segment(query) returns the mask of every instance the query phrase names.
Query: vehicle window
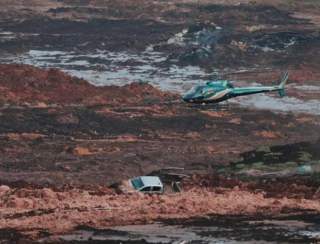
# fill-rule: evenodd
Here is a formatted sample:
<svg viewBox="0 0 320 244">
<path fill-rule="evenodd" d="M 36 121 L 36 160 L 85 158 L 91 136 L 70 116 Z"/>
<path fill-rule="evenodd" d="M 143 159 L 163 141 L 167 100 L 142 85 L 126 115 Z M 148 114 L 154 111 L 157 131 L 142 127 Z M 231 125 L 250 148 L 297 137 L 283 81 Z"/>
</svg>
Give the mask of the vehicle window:
<svg viewBox="0 0 320 244">
<path fill-rule="evenodd" d="M 155 186 L 154 188 L 153 186 L 153 191 L 159 192 L 160 190 L 161 192 L 161 187 Z"/>
<path fill-rule="evenodd" d="M 144 192 L 148 192 L 151 191 L 151 187 L 145 187 L 140 191 Z"/>
<path fill-rule="evenodd" d="M 139 178 L 135 178 L 131 180 L 132 184 L 133 185 L 135 189 L 141 189 L 139 188 L 143 187 L 143 183 L 141 179 Z"/>
</svg>

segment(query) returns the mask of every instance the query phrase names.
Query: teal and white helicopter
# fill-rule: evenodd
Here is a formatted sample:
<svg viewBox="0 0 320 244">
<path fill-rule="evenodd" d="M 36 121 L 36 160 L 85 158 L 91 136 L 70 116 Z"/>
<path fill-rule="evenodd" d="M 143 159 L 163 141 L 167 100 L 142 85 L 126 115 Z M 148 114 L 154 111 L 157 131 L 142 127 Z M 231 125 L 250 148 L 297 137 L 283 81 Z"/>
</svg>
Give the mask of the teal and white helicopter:
<svg viewBox="0 0 320 244">
<path fill-rule="evenodd" d="M 229 99 L 234 97 L 243 96 L 260 93 L 274 92 L 278 92 L 281 97 L 285 96 L 285 85 L 289 77 L 288 72 L 285 72 L 283 76 L 279 85 L 273 86 L 267 86 L 245 87 L 235 87 L 227 80 L 222 80 L 210 81 L 203 85 L 199 85 L 193 88 L 185 94 L 182 98 L 185 102 L 192 103 L 204 104 L 211 103 L 218 103 Z"/>
</svg>

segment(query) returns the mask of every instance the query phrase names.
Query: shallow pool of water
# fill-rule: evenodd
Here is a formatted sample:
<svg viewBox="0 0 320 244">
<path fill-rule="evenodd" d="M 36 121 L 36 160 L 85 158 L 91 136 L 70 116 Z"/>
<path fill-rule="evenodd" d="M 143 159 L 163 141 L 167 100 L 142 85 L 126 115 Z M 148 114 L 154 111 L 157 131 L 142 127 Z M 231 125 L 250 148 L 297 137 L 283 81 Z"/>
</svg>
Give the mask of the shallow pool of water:
<svg viewBox="0 0 320 244">
<path fill-rule="evenodd" d="M 310 215 L 306 214 L 292 217 L 262 218 L 235 216 L 213 216 L 203 219 L 189 220 L 184 223 L 181 220 L 179 224 L 169 224 L 158 223 L 147 225 L 122 226 L 101 230 L 86 228 L 81 228 L 74 232 L 60 237 L 64 241 L 68 242 L 87 243 L 93 242 L 128 243 L 201 243 L 275 243 L 283 242 L 288 243 L 308 243 L 320 240 L 319 235 L 320 227 L 318 222 L 319 218 L 314 214 Z"/>
</svg>

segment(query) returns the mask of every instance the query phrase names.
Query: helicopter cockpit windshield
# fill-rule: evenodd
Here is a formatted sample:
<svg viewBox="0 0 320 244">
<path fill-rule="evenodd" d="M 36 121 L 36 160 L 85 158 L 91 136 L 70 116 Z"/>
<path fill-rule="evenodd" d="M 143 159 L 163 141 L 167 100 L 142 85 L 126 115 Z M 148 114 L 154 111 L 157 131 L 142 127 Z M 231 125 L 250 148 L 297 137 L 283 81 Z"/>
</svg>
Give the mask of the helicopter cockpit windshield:
<svg viewBox="0 0 320 244">
<path fill-rule="evenodd" d="M 215 89 L 212 87 L 211 87 L 204 85 L 199 85 L 194 87 L 190 90 L 184 95 L 184 99 L 188 100 L 189 99 L 196 99 L 201 98 L 201 99 L 209 95 L 212 95 L 216 93 Z"/>
<path fill-rule="evenodd" d="M 217 92 L 215 90 L 213 87 L 211 87 L 206 86 L 202 88 L 201 93 L 204 94 L 211 94 L 211 95 Z"/>
<path fill-rule="evenodd" d="M 198 93 L 205 87 L 203 85 L 200 85 L 196 86 L 190 89 L 188 93 L 193 94 Z"/>
</svg>

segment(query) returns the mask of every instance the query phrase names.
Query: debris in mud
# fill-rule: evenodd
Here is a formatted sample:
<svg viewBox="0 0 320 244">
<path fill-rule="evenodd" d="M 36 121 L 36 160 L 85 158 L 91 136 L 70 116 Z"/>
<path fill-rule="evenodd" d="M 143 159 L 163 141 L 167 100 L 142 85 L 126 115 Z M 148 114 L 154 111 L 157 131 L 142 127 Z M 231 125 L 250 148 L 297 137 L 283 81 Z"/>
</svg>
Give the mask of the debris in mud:
<svg viewBox="0 0 320 244">
<path fill-rule="evenodd" d="M 174 11 L 189 9 L 188 14 L 182 15 L 182 21 L 176 21 L 176 13 L 166 12 L 158 12 L 163 19 L 170 19 L 162 22 L 157 18 L 144 18 L 143 14 L 138 15 L 143 19 L 135 19 L 136 15 L 130 15 L 135 20 L 124 18 L 106 19 L 101 16 L 95 17 L 94 11 L 107 11 L 106 17 L 112 15 L 108 6 L 118 5 L 112 1 L 99 8 L 93 8 L 92 4 L 86 5 L 87 10 L 93 12 L 83 19 L 71 18 L 54 18 L 45 14 L 36 18 L 27 18 L 22 21 L 0 22 L 0 27 L 4 34 L 0 36 L 2 43 L 0 48 L 3 53 L 0 63 L 10 62 L 31 64 L 42 67 L 60 68 L 72 74 L 90 81 L 98 85 L 118 84 L 122 85 L 132 81 L 150 81 L 159 87 L 180 92 L 184 82 L 192 83 L 217 76 L 217 71 L 235 70 L 245 68 L 278 67 L 299 66 L 302 62 L 315 66 L 317 65 L 317 54 L 319 50 L 319 36 L 316 31 L 307 21 L 291 17 L 289 12 L 268 6 L 252 5 L 229 6 L 225 5 L 201 5 L 195 8 L 192 4 L 173 4 Z M 144 3 L 146 7 L 154 4 L 156 8 L 166 3 Z M 73 13 L 77 16 L 76 5 L 68 6 L 68 9 L 75 7 Z M 131 8 L 128 12 L 135 11 L 139 12 L 143 9 Z M 264 26 L 254 31 L 253 26 Z M 120 3 L 118 11 L 125 9 Z M 151 7 L 148 11 L 156 15 Z"/>
<path fill-rule="evenodd" d="M 182 47 L 183 51 L 178 56 L 173 49 L 173 53 L 168 56 L 168 61 L 178 61 L 179 64 L 198 65 L 209 60 L 214 53 L 214 48 L 217 43 L 221 37 L 221 27 L 210 24 L 198 24 L 187 28 L 182 30 L 182 32 L 176 34 L 167 41 L 168 46 L 172 45 L 178 47 Z M 156 46 L 157 50 L 161 50 L 166 48 L 166 45 L 163 45 L 159 47 Z"/>
<path fill-rule="evenodd" d="M 308 35 L 310 36 L 303 35 L 299 33 L 289 32 L 277 32 L 279 33 L 259 34 L 255 35 L 254 39 L 252 42 L 251 46 L 255 48 L 260 49 L 265 52 L 272 51 L 286 51 L 286 49 L 292 46 L 302 45 L 306 45 L 306 43 L 312 41 L 312 36 Z"/>
<path fill-rule="evenodd" d="M 58 70 L 43 70 L 29 66 L 19 65 L 0 65 L 0 70 L 3 74 L 0 85 L 3 90 L 0 126 L 0 141 L 1 145 L 0 174 L 2 182 L 6 184 L 22 181 L 33 184 L 46 186 L 109 184 L 138 175 L 142 175 L 173 165 L 189 169 L 206 170 L 213 165 L 222 165 L 238 158 L 240 153 L 251 150 L 266 143 L 281 144 L 306 140 L 318 140 L 317 135 L 313 132 L 318 130 L 320 120 L 313 115 L 275 114 L 269 111 L 250 110 L 231 105 L 226 111 L 219 108 L 201 106 L 197 107 L 190 107 L 179 101 L 176 95 L 160 91 L 147 84 L 133 84 L 121 87 L 110 86 L 106 87 L 95 87 L 84 81 L 67 75 Z"/>
<path fill-rule="evenodd" d="M 187 232 L 205 243 L 213 235 L 213 240 L 310 242 L 318 240 L 319 186 L 318 133 L 320 124 L 319 111 L 319 37 L 317 21 L 300 18 L 292 11 L 299 11 L 299 16 L 317 12 L 316 8 L 304 8 L 303 0 L 290 6 L 280 0 L 261 4 L 260 0 L 239 5 L 237 1 L 218 1 L 223 4 L 211 4 L 205 1 L 182 3 L 178 1 L 127 1 L 47 0 L 13 1 L 0 0 L 0 96 L 0 242 L 17 242 L 26 243 L 34 241 L 71 243 L 109 240 L 110 234 L 117 243 L 119 235 L 126 235 L 124 242 L 151 242 L 147 232 L 138 234 L 128 227 L 112 229 L 115 225 L 167 223 L 186 223 L 192 225 L 175 228 L 182 236 Z M 258 79 L 265 86 L 270 85 L 283 69 L 289 69 L 292 76 L 287 98 L 281 100 L 267 96 L 259 96 L 224 106 L 189 106 L 181 102 L 179 96 L 169 92 L 181 93 L 205 80 L 220 78 L 248 83 Z M 138 193 L 118 194 L 108 185 L 134 176 L 151 174 L 173 165 L 186 170 L 182 173 L 192 177 L 180 177 L 178 182 L 183 191 L 174 194 L 148 195 Z M 186 240 L 177 236 L 171 237 L 169 231 L 162 241 Z M 149 230 L 161 231 L 169 229 L 152 225 Z M 170 175 L 168 183 L 178 176 Z M 197 222 L 196 217 L 205 217 Z"/>
<path fill-rule="evenodd" d="M 50 234 L 68 232 L 81 225 L 103 228 L 116 225 L 150 223 L 161 219 L 188 218 L 215 213 L 224 214 L 252 214 L 277 213 L 289 208 L 313 209 L 319 211 L 316 195 L 316 185 L 308 186 L 304 180 L 295 188 L 299 198 L 288 199 L 293 192 L 273 192 L 267 183 L 265 188 L 256 183 L 242 183 L 236 180 L 226 180 L 214 176 L 213 181 L 205 176 L 194 176 L 181 182 L 184 191 L 175 195 L 149 196 L 138 194 L 117 194 L 108 188 L 97 190 L 97 185 L 110 183 L 113 181 L 171 166 L 173 161 L 191 171 L 206 171 L 214 165 L 230 162 L 230 155 L 226 149 L 237 158 L 240 152 L 266 143 L 257 135 L 249 132 L 253 130 L 260 131 L 266 126 L 277 129 L 280 133 L 291 135 L 294 140 L 301 140 L 299 131 L 304 130 L 303 138 L 313 138 L 318 125 L 313 123 L 307 124 L 292 116 L 246 110 L 208 111 L 204 108 L 189 108 L 180 103 L 171 104 L 170 100 L 176 96 L 161 92 L 148 85 L 131 84 L 129 89 L 125 87 L 94 87 L 83 81 L 68 76 L 57 71 L 45 71 L 27 66 L 15 65 L 1 65 L 9 71 L 0 85 L 11 91 L 10 96 L 1 111 L 0 133 L 2 157 L 0 163 L 2 181 L 13 187 L 15 181 L 22 180 L 42 186 L 38 190 L 2 186 L 1 202 L 2 228 L 12 228 L 33 237 L 39 238 L 44 231 Z M 85 102 L 74 104 L 73 99 L 83 98 L 86 88 L 96 96 L 110 94 L 94 106 Z M 67 99 L 55 104 L 61 93 L 50 94 L 45 87 L 70 90 L 74 84 L 76 88 Z M 45 100 L 48 106 L 34 108 L 31 104 L 26 104 L 32 96 L 34 103 Z M 286 137 L 268 138 L 273 142 L 288 141 Z M 29 79 L 23 79 L 18 75 L 25 72 L 32 74 Z M 156 105 L 144 98 L 147 93 L 152 101 L 164 100 Z M 301 160 L 313 159 L 306 154 L 300 154 Z M 289 184 L 277 181 L 278 189 Z M 63 188 L 64 184 L 78 186 L 75 188 Z M 84 190 L 80 185 L 86 185 L 92 190 Z M 198 146 L 194 146 L 189 139 L 196 140 Z M 294 124 L 289 127 L 285 127 L 288 120 Z M 253 118 L 261 123 L 252 125 Z M 227 130 L 223 129 L 226 123 L 230 124 Z M 234 147 L 234 139 L 238 141 L 238 146 Z M 228 122 L 237 118 L 237 123 Z M 267 189 L 258 193 L 256 189 Z M 22 83 L 24 90 L 18 89 Z M 227 136 L 236 133 L 236 137 Z M 301 195 L 302 191 L 310 195 Z M 42 188 L 48 185 L 52 188 Z"/>
<path fill-rule="evenodd" d="M 290 145 L 276 146 L 269 147 L 265 146 L 261 147 L 254 151 L 246 152 L 241 155 L 242 160 L 237 162 L 232 163 L 227 167 L 217 167 L 217 172 L 224 175 L 231 175 L 242 181 L 249 181 L 248 185 L 249 189 L 259 189 L 264 190 L 267 194 L 267 196 L 279 196 L 285 194 L 291 197 L 318 198 L 318 190 L 320 185 L 319 176 L 320 168 L 318 146 L 319 142 L 303 142 Z"/>
<path fill-rule="evenodd" d="M 151 223 L 162 219 L 191 218 L 195 216 L 206 216 L 212 214 L 234 214 L 254 215 L 258 214 L 268 216 L 273 216 L 280 213 L 286 209 L 305 209 L 319 211 L 320 207 L 318 201 L 314 200 L 308 200 L 280 198 L 265 198 L 263 193 L 253 193 L 235 188 L 231 189 L 221 188 L 216 193 L 215 188 L 208 187 L 206 188 L 194 188 L 178 194 L 172 195 L 147 195 L 138 193 L 129 195 L 125 194 L 119 195 L 112 193 L 100 195 L 92 194 L 87 190 L 74 189 L 67 191 L 55 191 L 48 189 L 31 190 L 27 189 L 13 189 L 1 197 L 1 209 L 0 213 L 2 217 L 0 224 L 1 228 L 11 228 L 22 231 L 24 233 L 37 237 L 41 231 L 47 231 L 51 234 L 65 233 L 74 229 L 80 225 L 85 225 L 97 228 L 119 225 L 130 224 L 142 224 Z M 37 211 L 32 214 L 29 214 L 33 211 Z"/>
</svg>

